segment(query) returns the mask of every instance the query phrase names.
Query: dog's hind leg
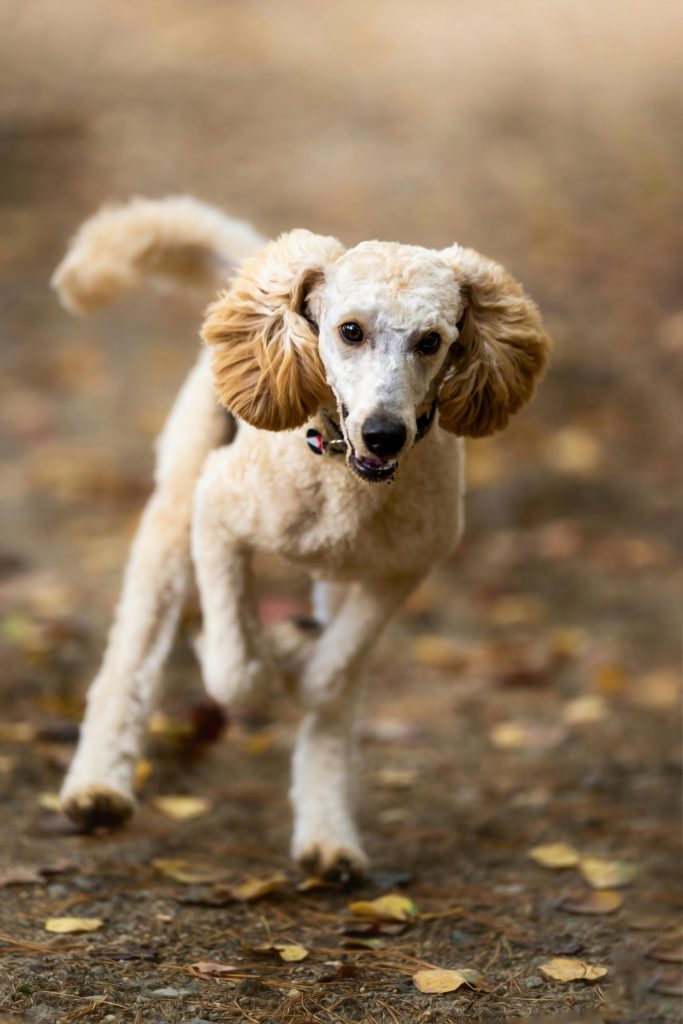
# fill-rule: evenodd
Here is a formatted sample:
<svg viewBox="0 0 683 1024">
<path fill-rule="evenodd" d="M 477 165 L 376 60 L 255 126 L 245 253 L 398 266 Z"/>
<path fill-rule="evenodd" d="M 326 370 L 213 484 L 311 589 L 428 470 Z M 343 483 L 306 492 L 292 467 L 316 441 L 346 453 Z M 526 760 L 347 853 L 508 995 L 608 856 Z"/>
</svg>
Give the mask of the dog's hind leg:
<svg viewBox="0 0 683 1024">
<path fill-rule="evenodd" d="M 207 454 L 224 440 L 230 425 L 214 394 L 207 352 L 203 353 L 179 394 L 159 441 L 155 490 L 145 510 L 132 549 L 121 596 L 102 666 L 90 689 L 79 745 L 61 791 L 62 807 L 72 820 L 85 829 L 115 824 L 127 818 L 134 806 L 133 784 L 135 768 L 144 743 L 148 720 L 157 695 L 163 666 L 172 643 L 191 573 L 190 524 L 194 488 Z"/>
</svg>

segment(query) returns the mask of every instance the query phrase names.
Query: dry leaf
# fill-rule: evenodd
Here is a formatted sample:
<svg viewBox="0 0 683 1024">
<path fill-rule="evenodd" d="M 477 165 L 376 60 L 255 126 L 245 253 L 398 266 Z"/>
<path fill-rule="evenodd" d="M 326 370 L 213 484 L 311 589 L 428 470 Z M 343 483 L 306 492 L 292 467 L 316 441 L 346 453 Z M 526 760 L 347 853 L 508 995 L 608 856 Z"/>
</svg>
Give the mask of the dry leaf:
<svg viewBox="0 0 683 1024">
<path fill-rule="evenodd" d="M 647 954 L 648 958 L 662 962 L 673 963 L 683 963 L 683 944 L 679 941 L 660 945 L 653 948 Z"/>
<path fill-rule="evenodd" d="M 559 842 L 559 843 L 544 844 L 536 846 L 530 850 L 528 856 L 541 866 L 552 869 L 563 869 L 576 866 L 580 860 L 578 852 L 568 844 Z"/>
<path fill-rule="evenodd" d="M 581 859 L 579 869 L 585 880 L 595 889 L 601 890 L 619 888 L 629 885 L 633 880 L 637 870 L 635 865 L 626 862 L 603 860 L 599 858 L 588 857 Z"/>
<path fill-rule="evenodd" d="M 307 892 L 313 890 L 326 888 L 339 889 L 339 883 L 334 881 L 315 876 L 308 876 L 296 885 L 296 891 L 301 892 Z"/>
<path fill-rule="evenodd" d="M 152 865 L 163 875 L 175 881 L 188 885 L 212 883 L 224 879 L 228 873 L 226 868 L 199 863 L 196 863 L 181 859 L 173 859 L 157 858 L 152 861 Z"/>
<path fill-rule="evenodd" d="M 415 638 L 411 646 L 411 656 L 416 662 L 438 668 L 454 671 L 461 671 L 467 667 L 472 659 L 472 651 L 448 637 L 437 634 L 424 634 Z"/>
<path fill-rule="evenodd" d="M 372 901 L 354 901 L 349 904 L 349 910 L 356 916 L 374 919 L 405 922 L 418 916 L 418 910 L 415 904 L 408 897 L 395 893 L 382 896 Z"/>
<path fill-rule="evenodd" d="M 605 719 L 607 707 L 603 698 L 595 695 L 585 695 L 567 702 L 562 709 L 562 718 L 566 723 L 572 725 L 589 724 Z"/>
<path fill-rule="evenodd" d="M 239 970 L 237 967 L 213 961 L 200 961 L 189 965 L 189 968 L 193 974 L 208 977 L 220 977 L 228 975 Z"/>
<path fill-rule="evenodd" d="M 306 959 L 309 955 L 309 950 L 302 945 L 294 944 L 275 944 L 275 948 L 278 952 L 281 959 L 287 962 L 297 962 Z"/>
<path fill-rule="evenodd" d="M 179 796 L 161 796 L 154 798 L 153 803 L 162 813 L 173 820 L 180 821 L 191 820 L 207 813 L 211 806 L 210 802 L 205 797 Z"/>
<path fill-rule="evenodd" d="M 567 427 L 553 433 L 546 441 L 545 452 L 548 462 L 556 469 L 571 474 L 592 474 L 600 465 L 603 455 L 602 448 L 596 439 L 585 429 L 578 427 Z"/>
<path fill-rule="evenodd" d="M 541 621 L 545 615 L 545 606 L 541 600 L 534 595 L 528 594 L 516 594 L 499 597 L 491 607 L 488 614 L 489 619 L 496 625 L 507 626 L 517 626 L 529 624 L 535 624 Z"/>
<path fill-rule="evenodd" d="M 683 995 L 683 980 L 680 970 L 669 970 L 658 973 L 652 980 L 649 986 L 650 990 L 659 994 L 670 996 L 679 997 Z"/>
<path fill-rule="evenodd" d="M 134 788 L 136 793 L 140 793 L 143 788 L 153 773 L 153 766 L 151 762 L 144 759 L 139 759 L 136 765 L 134 776 Z"/>
<path fill-rule="evenodd" d="M 42 883 L 44 879 L 41 873 L 35 867 L 18 865 L 0 871 L 0 888 L 13 885 Z"/>
<path fill-rule="evenodd" d="M 249 879 L 236 885 L 221 885 L 216 887 L 216 896 L 227 897 L 235 901 L 244 902 L 256 900 L 281 890 L 288 880 L 285 874 L 277 874 L 264 878 L 257 878 Z"/>
<path fill-rule="evenodd" d="M 386 789 L 395 790 L 406 790 L 411 788 L 415 783 L 417 776 L 416 770 L 412 769 L 397 769 L 385 768 L 379 770 L 376 774 L 376 780 L 379 786 Z"/>
<path fill-rule="evenodd" d="M 28 723 L 6 723 L 0 723 L 0 742 L 15 743 L 27 743 L 31 742 L 36 738 L 37 730 L 34 726 Z"/>
<path fill-rule="evenodd" d="M 584 961 L 573 958 L 563 957 L 557 957 L 539 966 L 540 970 L 548 977 L 554 980 L 565 982 L 579 980 L 594 981 L 607 975 L 608 968 L 590 964 Z"/>
<path fill-rule="evenodd" d="M 489 734 L 490 739 L 494 747 L 505 750 L 528 749 L 550 749 L 559 745 L 566 736 L 566 730 L 560 725 L 546 725 L 539 723 L 520 721 L 518 722 L 503 722 L 493 727 Z"/>
<path fill-rule="evenodd" d="M 59 917 L 57 918 L 51 918 L 46 920 L 44 926 L 46 931 L 58 934 L 66 934 L 90 932 L 97 930 L 103 926 L 104 921 L 99 918 Z"/>
<path fill-rule="evenodd" d="M 609 914 L 620 908 L 623 902 L 623 896 L 617 891 L 607 890 L 599 891 L 581 891 L 569 894 L 562 898 L 558 904 L 558 909 L 577 914 L 596 915 Z"/>
<path fill-rule="evenodd" d="M 41 809 L 53 812 L 59 812 L 61 808 L 61 803 L 59 795 L 53 792 L 42 792 L 38 798 L 38 805 Z"/>
<path fill-rule="evenodd" d="M 432 968 L 419 971 L 412 978 L 413 982 L 420 992 L 427 993 L 446 993 L 455 991 L 463 985 L 476 989 L 485 987 L 482 977 L 478 972 L 468 969 L 461 969 L 453 970 L 438 968 Z"/>
<path fill-rule="evenodd" d="M 632 696 L 633 701 L 639 705 L 657 710 L 662 710 L 679 707 L 681 699 L 681 679 L 680 670 L 663 668 L 652 671 L 636 681 Z"/>
</svg>

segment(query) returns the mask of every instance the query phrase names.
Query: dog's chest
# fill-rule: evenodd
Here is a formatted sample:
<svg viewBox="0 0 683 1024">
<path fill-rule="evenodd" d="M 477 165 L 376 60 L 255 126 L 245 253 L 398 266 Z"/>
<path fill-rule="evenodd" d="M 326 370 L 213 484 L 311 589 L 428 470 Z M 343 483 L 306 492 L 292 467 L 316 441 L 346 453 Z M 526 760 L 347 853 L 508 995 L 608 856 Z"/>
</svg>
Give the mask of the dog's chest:
<svg viewBox="0 0 683 1024">
<path fill-rule="evenodd" d="M 306 474 L 295 484 L 298 498 L 282 525 L 280 553 L 322 577 L 341 579 L 375 576 L 409 575 L 426 571 L 431 564 L 447 556 L 458 542 L 462 522 L 459 454 L 456 449 L 448 460 L 436 459 L 432 452 L 423 464 L 402 467 L 398 478 L 394 483 L 377 485 L 358 483 L 341 460 L 321 459 L 314 473 Z"/>
</svg>

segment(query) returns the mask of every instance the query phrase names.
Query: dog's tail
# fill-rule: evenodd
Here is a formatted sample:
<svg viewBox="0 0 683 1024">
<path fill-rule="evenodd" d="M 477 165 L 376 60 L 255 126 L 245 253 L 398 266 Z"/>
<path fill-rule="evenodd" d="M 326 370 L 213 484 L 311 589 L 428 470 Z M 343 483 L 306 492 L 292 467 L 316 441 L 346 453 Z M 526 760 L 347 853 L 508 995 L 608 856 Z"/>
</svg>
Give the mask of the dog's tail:
<svg viewBox="0 0 683 1024">
<path fill-rule="evenodd" d="M 170 197 L 159 200 L 136 198 L 126 204 L 104 207 L 80 227 L 65 256 L 55 271 L 51 281 L 65 307 L 75 313 L 88 313 L 111 302 L 123 292 L 146 279 L 161 285 L 179 285 L 205 292 L 223 285 L 233 269 L 245 258 L 255 254 L 265 243 L 265 239 L 246 223 L 229 217 L 217 209 L 189 197 Z"/>
</svg>

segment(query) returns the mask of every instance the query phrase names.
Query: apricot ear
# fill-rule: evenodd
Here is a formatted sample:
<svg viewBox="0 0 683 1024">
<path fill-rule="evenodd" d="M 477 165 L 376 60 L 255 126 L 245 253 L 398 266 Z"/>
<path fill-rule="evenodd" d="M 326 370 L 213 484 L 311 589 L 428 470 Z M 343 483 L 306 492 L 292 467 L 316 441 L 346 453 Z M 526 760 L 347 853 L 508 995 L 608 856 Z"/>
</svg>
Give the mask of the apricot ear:
<svg viewBox="0 0 683 1024">
<path fill-rule="evenodd" d="M 529 401 L 546 367 L 551 344 L 543 326 L 538 309 L 519 284 L 502 266 L 486 259 L 476 252 L 456 245 L 441 254 L 450 261 L 461 284 L 465 306 L 459 324 L 459 337 L 453 348 L 451 368 L 447 372 L 439 395 L 440 425 L 454 434 L 474 437 L 485 436 L 506 427 L 510 417 Z"/>
<path fill-rule="evenodd" d="M 322 284 L 326 265 L 340 256 L 344 250 L 340 242 L 301 229 L 283 235 L 269 244 L 254 258 L 246 262 L 229 289 L 209 307 L 202 331 L 203 340 L 213 347 L 213 368 L 215 384 L 219 399 L 236 416 L 258 428 L 276 431 L 292 429 L 302 425 L 329 399 L 330 391 L 318 352 L 316 327 L 306 315 L 306 301 L 312 290 Z"/>
</svg>

